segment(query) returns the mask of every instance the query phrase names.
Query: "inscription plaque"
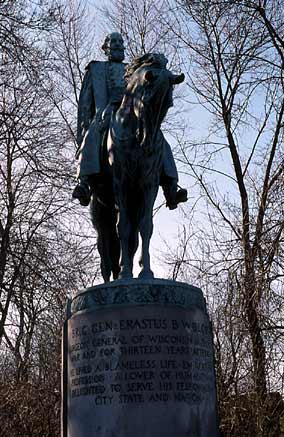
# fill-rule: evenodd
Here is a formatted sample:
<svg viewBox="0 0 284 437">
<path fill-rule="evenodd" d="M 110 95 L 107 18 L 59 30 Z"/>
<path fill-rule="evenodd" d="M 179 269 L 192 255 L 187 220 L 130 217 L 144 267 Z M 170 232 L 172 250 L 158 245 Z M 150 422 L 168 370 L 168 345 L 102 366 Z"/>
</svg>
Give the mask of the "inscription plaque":
<svg viewBox="0 0 284 437">
<path fill-rule="evenodd" d="M 127 307 L 120 306 L 75 312 L 68 322 L 68 437 L 114 436 L 129 437 L 134 435 L 152 437 L 160 435 L 164 437 L 197 436 L 217 436 L 216 413 L 216 396 L 211 326 L 206 312 L 195 306 L 187 308 L 149 303 Z"/>
</svg>

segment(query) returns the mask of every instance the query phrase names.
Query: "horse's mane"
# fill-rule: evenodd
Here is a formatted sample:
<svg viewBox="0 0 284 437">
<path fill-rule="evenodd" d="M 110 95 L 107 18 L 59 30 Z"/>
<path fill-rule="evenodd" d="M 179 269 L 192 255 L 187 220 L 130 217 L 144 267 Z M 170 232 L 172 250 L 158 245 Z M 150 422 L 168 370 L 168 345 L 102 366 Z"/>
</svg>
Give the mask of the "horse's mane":
<svg viewBox="0 0 284 437">
<path fill-rule="evenodd" d="M 148 53 L 141 56 L 134 58 L 132 62 L 127 66 L 125 76 L 126 81 L 128 82 L 135 71 L 143 65 L 146 66 L 150 66 L 158 68 L 165 68 L 168 61 L 163 54 L 155 53 Z"/>
</svg>

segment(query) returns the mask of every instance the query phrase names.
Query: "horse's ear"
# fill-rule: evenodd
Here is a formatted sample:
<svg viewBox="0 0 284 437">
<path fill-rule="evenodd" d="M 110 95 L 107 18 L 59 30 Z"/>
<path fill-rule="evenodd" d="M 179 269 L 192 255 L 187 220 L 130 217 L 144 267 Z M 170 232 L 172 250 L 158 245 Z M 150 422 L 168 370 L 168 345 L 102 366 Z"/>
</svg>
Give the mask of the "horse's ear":
<svg viewBox="0 0 284 437">
<path fill-rule="evenodd" d="M 151 70 L 147 70 L 149 71 L 146 71 L 144 77 L 148 82 L 152 82 L 154 79 L 154 75 L 152 71 Z"/>
</svg>

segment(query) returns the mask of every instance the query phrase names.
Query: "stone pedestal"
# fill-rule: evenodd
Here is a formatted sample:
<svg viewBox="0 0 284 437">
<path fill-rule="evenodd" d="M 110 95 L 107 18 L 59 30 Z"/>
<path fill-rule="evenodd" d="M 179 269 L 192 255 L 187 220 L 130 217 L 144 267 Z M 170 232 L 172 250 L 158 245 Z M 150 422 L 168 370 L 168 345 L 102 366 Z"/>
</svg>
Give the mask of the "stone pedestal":
<svg viewBox="0 0 284 437">
<path fill-rule="evenodd" d="M 64 425 L 63 437 L 214 437 L 219 435 L 218 431 L 216 405 L 216 394 L 211 327 L 201 289 L 178 282 L 154 279 L 150 281 L 134 279 L 130 281 L 118 281 L 86 289 L 75 296 L 71 303 L 71 311 L 65 327 L 67 342 L 64 347 L 65 353 L 65 384 L 63 391 L 67 396 L 63 421 Z"/>
</svg>

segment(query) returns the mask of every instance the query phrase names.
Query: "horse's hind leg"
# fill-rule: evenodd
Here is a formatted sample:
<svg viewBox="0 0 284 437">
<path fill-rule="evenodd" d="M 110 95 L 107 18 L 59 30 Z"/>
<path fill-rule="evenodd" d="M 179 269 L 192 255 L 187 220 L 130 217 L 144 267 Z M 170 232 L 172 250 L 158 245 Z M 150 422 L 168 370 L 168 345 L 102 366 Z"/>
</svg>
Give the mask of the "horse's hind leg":
<svg viewBox="0 0 284 437">
<path fill-rule="evenodd" d="M 133 268 L 133 263 L 134 257 L 138 247 L 139 242 L 138 227 L 133 228 L 133 226 L 130 234 L 129 242 L 129 246 L 128 250 L 130 261 L 130 266 L 132 270 Z"/>
<path fill-rule="evenodd" d="M 119 261 L 120 257 L 120 244 L 117 233 L 116 228 L 116 224 L 114 224 L 112 235 L 110 240 L 111 242 L 111 254 L 110 252 L 111 260 L 111 270 L 113 275 L 113 279 L 117 279 L 119 277 L 120 269 Z"/>
<path fill-rule="evenodd" d="M 110 259 L 108 251 L 108 243 L 99 236 L 99 232 L 98 231 L 97 245 L 101 260 L 100 264 L 101 272 L 104 282 L 109 282 L 111 274 L 111 266 Z"/>
<path fill-rule="evenodd" d="M 131 233 L 131 225 L 128 219 L 125 207 L 120 203 L 119 213 L 118 230 L 119 237 L 121 246 L 120 271 L 119 277 L 122 279 L 129 279 L 133 277 L 132 269 L 133 261 L 131 261 L 129 254 L 129 244 Z"/>
<path fill-rule="evenodd" d="M 100 265 L 101 269 L 101 273 L 105 282 L 109 282 L 111 274 L 112 269 L 111 256 L 110 257 L 112 243 L 109 226 L 109 210 L 98 202 L 94 195 L 92 199 L 90 210 L 91 214 L 92 223 L 97 232 L 97 247 L 100 255 L 101 261 Z"/>
</svg>

